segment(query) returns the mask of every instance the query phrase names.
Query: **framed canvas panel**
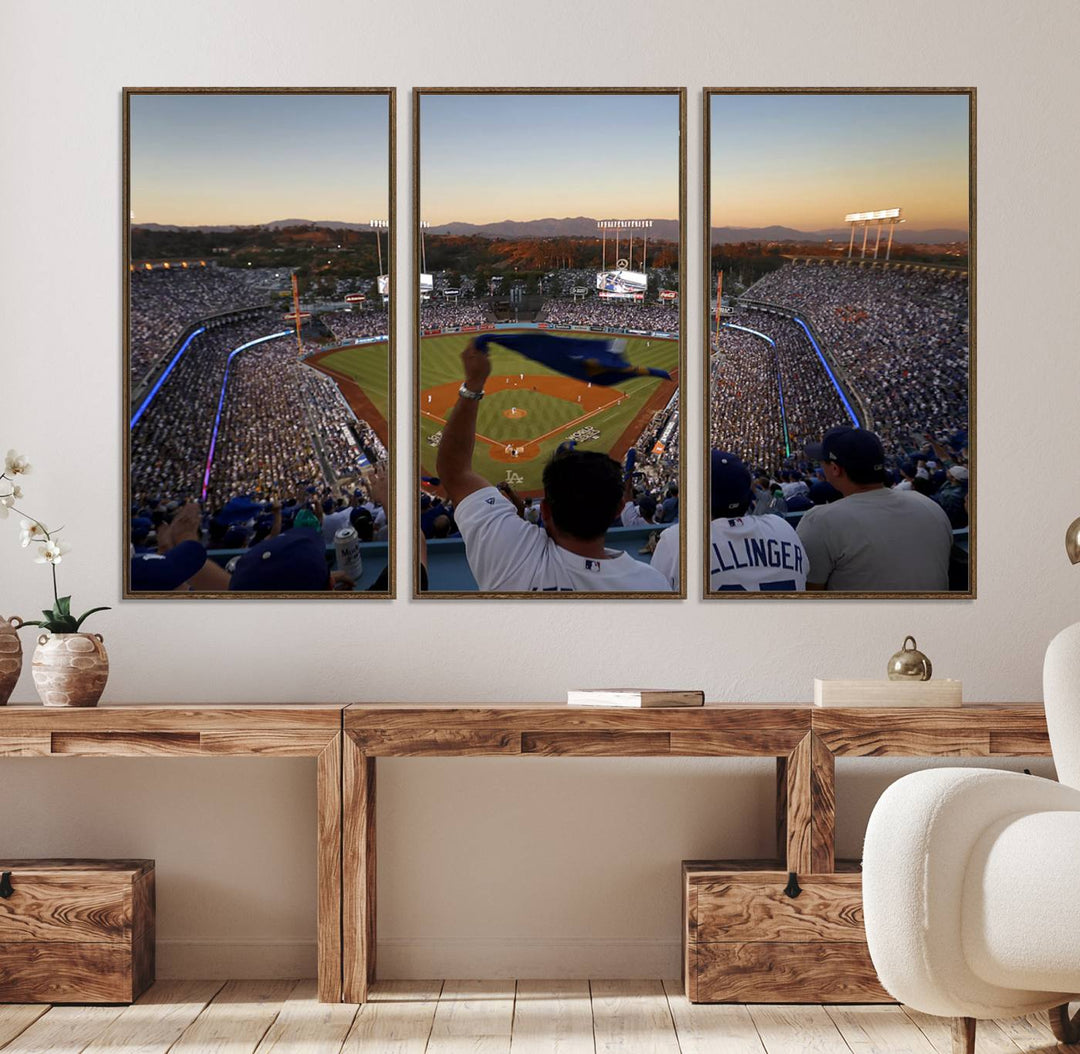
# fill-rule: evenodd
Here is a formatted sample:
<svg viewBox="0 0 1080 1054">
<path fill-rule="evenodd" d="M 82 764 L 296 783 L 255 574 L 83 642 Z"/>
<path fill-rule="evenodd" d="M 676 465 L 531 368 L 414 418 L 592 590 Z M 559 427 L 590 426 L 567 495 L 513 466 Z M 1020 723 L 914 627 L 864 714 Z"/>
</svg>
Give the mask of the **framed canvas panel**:
<svg viewBox="0 0 1080 1054">
<path fill-rule="evenodd" d="M 415 457 L 413 485 L 420 542 L 413 574 L 417 597 L 685 597 L 681 380 L 684 373 L 685 89 L 436 89 L 414 92 Z"/>
<path fill-rule="evenodd" d="M 378 88 L 129 88 L 124 90 L 124 597 L 203 597 L 388 598 L 394 595 L 393 453 L 394 401 L 394 90 Z"/>
<path fill-rule="evenodd" d="M 975 598 L 975 90 L 964 88 L 775 89 L 715 88 L 704 93 L 705 166 L 704 591 L 705 597 Z"/>
</svg>

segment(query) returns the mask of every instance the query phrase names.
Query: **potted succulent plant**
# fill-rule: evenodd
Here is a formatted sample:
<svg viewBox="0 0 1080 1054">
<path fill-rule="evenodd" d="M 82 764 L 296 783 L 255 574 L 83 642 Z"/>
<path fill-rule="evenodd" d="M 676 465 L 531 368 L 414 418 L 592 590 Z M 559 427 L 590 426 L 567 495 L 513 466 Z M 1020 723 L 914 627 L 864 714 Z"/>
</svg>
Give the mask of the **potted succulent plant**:
<svg viewBox="0 0 1080 1054">
<path fill-rule="evenodd" d="M 6 519 L 11 511 L 20 514 L 20 544 L 24 549 L 35 543 L 39 547 L 34 562 L 50 565 L 54 599 L 53 608 L 42 610 L 43 619 L 23 622 L 16 618 L 0 624 L 9 630 L 0 629 L 0 678 L 11 660 L 10 627 L 35 626 L 45 630 L 39 637 L 32 661 L 32 672 L 36 690 L 46 706 L 95 706 L 102 693 L 108 677 L 109 665 L 101 635 L 82 632 L 81 627 L 90 615 L 109 608 L 96 606 L 78 617 L 71 614 L 71 597 L 58 595 L 57 567 L 71 547 L 58 537 L 61 528 L 49 529 L 39 520 L 21 511 L 14 503 L 24 497 L 19 479 L 32 471 L 26 456 L 9 449 L 0 478 L 0 519 Z M 7 702 L 3 692 L 4 681 L 0 679 L 0 702 Z M 21 645 L 15 653 L 21 666 Z"/>
</svg>

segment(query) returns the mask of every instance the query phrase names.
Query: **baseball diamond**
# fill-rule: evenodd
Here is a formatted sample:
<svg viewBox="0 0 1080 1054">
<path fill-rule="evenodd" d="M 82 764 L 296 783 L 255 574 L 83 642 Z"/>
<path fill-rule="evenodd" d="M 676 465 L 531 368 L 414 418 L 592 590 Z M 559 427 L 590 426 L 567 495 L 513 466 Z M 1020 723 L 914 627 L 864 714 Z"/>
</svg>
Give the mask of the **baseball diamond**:
<svg viewBox="0 0 1080 1054">
<path fill-rule="evenodd" d="M 491 348 L 492 372 L 479 411 L 474 469 L 493 483 L 505 481 L 512 472 L 520 481 L 516 487 L 523 496 L 540 496 L 542 469 L 551 453 L 578 430 L 589 425 L 600 436 L 579 441 L 578 448 L 603 451 L 618 459 L 640 436 L 653 414 L 666 404 L 678 387 L 679 340 L 628 337 L 626 355 L 633 364 L 664 369 L 672 374 L 672 382 L 652 377 L 632 378 L 613 387 L 601 387 L 569 378 L 497 345 Z M 422 470 L 434 476 L 437 448 L 429 440 L 443 428 L 461 382 L 460 354 L 470 334 L 428 336 L 421 341 L 419 412 Z"/>
</svg>

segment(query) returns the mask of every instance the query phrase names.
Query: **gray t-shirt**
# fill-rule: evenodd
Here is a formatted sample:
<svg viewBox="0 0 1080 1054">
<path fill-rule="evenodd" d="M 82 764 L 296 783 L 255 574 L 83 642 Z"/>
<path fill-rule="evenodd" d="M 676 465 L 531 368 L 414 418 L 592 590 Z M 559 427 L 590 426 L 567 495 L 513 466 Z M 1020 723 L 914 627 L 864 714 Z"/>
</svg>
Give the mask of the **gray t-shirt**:
<svg viewBox="0 0 1080 1054">
<path fill-rule="evenodd" d="M 883 488 L 851 494 L 839 501 L 809 510 L 798 524 L 798 534 L 809 557 L 808 583 L 823 585 L 830 591 L 947 591 L 952 532 L 948 517 L 938 504 L 917 492 Z"/>
</svg>

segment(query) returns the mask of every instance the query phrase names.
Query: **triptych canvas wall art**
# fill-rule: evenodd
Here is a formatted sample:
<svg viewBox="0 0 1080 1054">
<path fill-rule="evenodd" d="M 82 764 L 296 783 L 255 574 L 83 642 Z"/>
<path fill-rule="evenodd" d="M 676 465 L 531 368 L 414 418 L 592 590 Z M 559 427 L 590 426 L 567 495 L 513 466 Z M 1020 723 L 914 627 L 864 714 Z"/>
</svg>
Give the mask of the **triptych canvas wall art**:
<svg viewBox="0 0 1080 1054">
<path fill-rule="evenodd" d="M 412 592 L 421 599 L 524 597 L 678 599 L 700 574 L 705 598 L 974 596 L 974 91 L 958 89 L 707 89 L 704 94 L 703 264 L 699 280 L 686 260 L 686 93 L 684 89 L 415 89 L 412 100 L 411 279 L 395 280 L 395 93 L 388 89 L 146 89 L 125 90 L 125 597 L 394 597 L 395 545 L 412 553 Z M 700 400 L 685 400 L 687 310 L 701 311 Z M 395 441 L 395 383 L 411 357 L 411 461 Z M 686 479 L 686 442 L 701 443 L 704 478 Z M 703 551 L 688 553 L 686 520 L 702 514 Z M 411 355 L 394 354 L 399 296 Z M 394 522 L 395 486 L 409 494 L 410 521 Z"/>
</svg>

